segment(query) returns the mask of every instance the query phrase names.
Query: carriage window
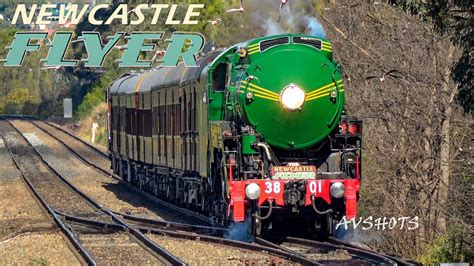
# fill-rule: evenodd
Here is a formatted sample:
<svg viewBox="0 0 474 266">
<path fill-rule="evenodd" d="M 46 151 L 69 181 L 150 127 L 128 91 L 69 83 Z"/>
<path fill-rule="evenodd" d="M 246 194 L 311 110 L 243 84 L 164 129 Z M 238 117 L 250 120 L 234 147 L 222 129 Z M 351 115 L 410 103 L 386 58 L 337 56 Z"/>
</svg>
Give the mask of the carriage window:
<svg viewBox="0 0 474 266">
<path fill-rule="evenodd" d="M 192 126 L 192 116 L 193 112 L 192 102 L 194 95 L 192 86 L 189 91 L 188 103 L 187 116 L 187 132 L 192 131 L 191 124 Z"/>
<path fill-rule="evenodd" d="M 151 137 L 152 129 L 150 121 L 151 121 L 151 110 L 149 109 L 145 110 L 140 110 L 141 129 L 141 131 L 139 135 L 146 137 Z"/>
<path fill-rule="evenodd" d="M 127 118 L 126 121 L 127 122 L 126 129 L 126 133 L 129 134 L 133 134 L 132 130 L 133 118 L 132 113 L 132 109 L 130 108 L 124 108 L 126 113 L 127 114 L 125 114 Z"/>
<path fill-rule="evenodd" d="M 136 130 L 135 134 L 140 136 L 144 135 L 142 133 L 142 126 L 141 122 L 143 119 L 141 118 L 142 114 L 142 110 L 138 109 L 136 113 L 137 114 L 136 117 L 136 125 L 135 123 L 136 129 L 134 130 Z"/>
<path fill-rule="evenodd" d="M 121 106 L 119 110 L 119 120 L 123 122 L 120 123 L 120 131 L 123 132 L 128 133 L 129 131 L 129 124 L 128 120 L 127 111 L 126 107 L 122 106 Z"/>
<path fill-rule="evenodd" d="M 197 87 L 193 87 L 193 99 L 192 108 L 193 106 L 192 113 L 192 127 L 191 125 L 192 131 L 196 131 L 197 130 L 197 126 L 196 122 L 198 117 L 197 114 L 196 110 L 197 100 L 196 93 L 197 95 L 196 88 Z"/>
<path fill-rule="evenodd" d="M 180 98 L 181 106 L 181 112 L 182 110 L 181 119 L 181 129 L 180 133 L 186 132 L 187 130 L 186 126 L 187 110 L 187 96 L 184 87 L 183 89 L 183 95 L 181 99 Z"/>
</svg>

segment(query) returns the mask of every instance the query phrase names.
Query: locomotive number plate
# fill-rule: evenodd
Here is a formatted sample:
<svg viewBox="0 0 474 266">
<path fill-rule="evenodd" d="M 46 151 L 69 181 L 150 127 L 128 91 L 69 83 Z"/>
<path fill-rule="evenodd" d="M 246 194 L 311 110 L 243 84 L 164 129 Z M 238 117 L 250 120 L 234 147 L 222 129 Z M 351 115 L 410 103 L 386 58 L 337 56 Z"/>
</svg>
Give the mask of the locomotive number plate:
<svg viewBox="0 0 474 266">
<path fill-rule="evenodd" d="M 272 179 L 283 179 L 287 180 L 290 179 L 315 179 L 316 177 L 316 167 L 311 165 L 306 165 L 302 166 L 298 165 L 299 166 L 273 166 L 272 169 Z"/>
</svg>

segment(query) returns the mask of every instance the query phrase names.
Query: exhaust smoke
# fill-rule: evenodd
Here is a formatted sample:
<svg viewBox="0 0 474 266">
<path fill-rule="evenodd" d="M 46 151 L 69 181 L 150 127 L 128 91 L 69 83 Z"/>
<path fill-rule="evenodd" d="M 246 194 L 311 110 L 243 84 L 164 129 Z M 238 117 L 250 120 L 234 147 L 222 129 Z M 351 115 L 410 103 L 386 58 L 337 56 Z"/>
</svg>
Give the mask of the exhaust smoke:
<svg viewBox="0 0 474 266">
<path fill-rule="evenodd" d="M 250 21 L 257 27 L 261 27 L 264 35 L 271 35 L 289 33 L 302 34 L 306 34 L 318 37 L 324 37 L 325 33 L 322 26 L 315 17 L 316 13 L 315 4 L 313 0 L 308 0 L 288 1 L 290 2 L 282 7 L 280 23 L 278 20 L 280 10 L 278 1 L 270 0 L 260 0 L 256 1 L 248 1 L 244 3 L 249 6 L 243 14 L 250 17 L 245 21 Z"/>
<path fill-rule="evenodd" d="M 250 219 L 246 219 L 245 222 L 232 222 L 229 226 L 227 230 L 225 231 L 224 236 L 225 238 L 234 240 L 239 241 L 247 242 L 251 242 L 254 240 L 250 233 L 251 227 L 251 223 Z"/>
</svg>

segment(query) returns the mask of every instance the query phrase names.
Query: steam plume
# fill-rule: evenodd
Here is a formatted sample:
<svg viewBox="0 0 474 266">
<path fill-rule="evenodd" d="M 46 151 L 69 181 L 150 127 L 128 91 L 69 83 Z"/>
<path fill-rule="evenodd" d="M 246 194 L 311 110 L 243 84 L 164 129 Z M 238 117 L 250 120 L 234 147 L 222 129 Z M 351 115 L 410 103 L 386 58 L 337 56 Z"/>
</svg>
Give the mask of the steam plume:
<svg viewBox="0 0 474 266">
<path fill-rule="evenodd" d="M 279 1 L 271 0 L 252 1 L 246 1 L 246 11 L 243 15 L 248 16 L 246 20 L 259 27 L 261 27 L 265 35 L 271 35 L 287 33 L 298 33 L 307 34 L 318 37 L 324 37 L 325 33 L 323 27 L 317 20 L 315 16 L 316 11 L 313 0 L 305 0 L 289 1 L 289 4 L 283 7 L 280 23 L 277 22 L 279 14 Z"/>
</svg>

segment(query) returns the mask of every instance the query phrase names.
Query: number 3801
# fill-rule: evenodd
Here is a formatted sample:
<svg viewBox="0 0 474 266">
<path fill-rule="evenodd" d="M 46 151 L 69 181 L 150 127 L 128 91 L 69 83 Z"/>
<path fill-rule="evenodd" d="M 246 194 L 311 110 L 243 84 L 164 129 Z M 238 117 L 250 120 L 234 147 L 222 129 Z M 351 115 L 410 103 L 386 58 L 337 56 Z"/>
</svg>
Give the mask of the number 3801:
<svg viewBox="0 0 474 266">
<path fill-rule="evenodd" d="M 265 186 L 266 188 L 264 192 L 267 194 L 274 193 L 275 193 L 277 194 L 281 192 L 281 183 L 279 182 L 265 182 Z M 319 193 L 321 193 L 321 181 L 310 181 L 308 185 L 309 185 L 309 189 L 310 193 L 314 194 L 318 192 Z"/>
</svg>

